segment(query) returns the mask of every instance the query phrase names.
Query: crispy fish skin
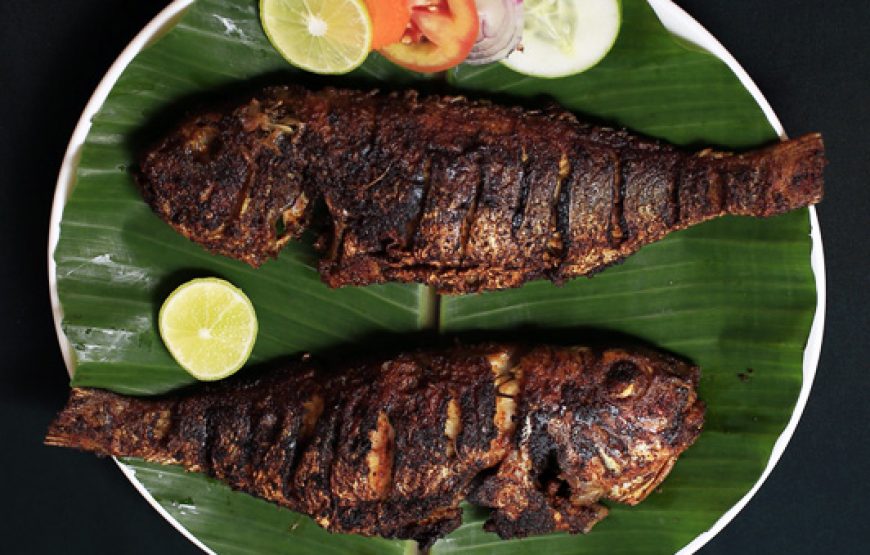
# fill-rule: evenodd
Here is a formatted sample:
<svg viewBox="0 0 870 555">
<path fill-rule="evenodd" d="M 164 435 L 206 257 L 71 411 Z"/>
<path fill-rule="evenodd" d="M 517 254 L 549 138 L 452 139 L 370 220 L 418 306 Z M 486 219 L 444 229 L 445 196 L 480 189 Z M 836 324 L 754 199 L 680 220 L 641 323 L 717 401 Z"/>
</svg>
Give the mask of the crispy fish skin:
<svg viewBox="0 0 870 555">
<path fill-rule="evenodd" d="M 812 134 L 740 155 L 706 149 L 694 153 L 620 130 L 586 124 L 562 109 L 525 110 L 457 96 L 419 96 L 415 91 L 384 93 L 327 88 L 317 91 L 291 86 L 270 88 L 234 109 L 199 113 L 184 122 L 142 157 L 138 179 L 144 198 L 161 218 L 187 237 L 212 251 L 259 266 L 307 228 L 315 202 L 324 199 L 330 218 L 320 273 L 330 287 L 398 281 L 432 284 L 440 293 L 456 294 L 514 287 L 542 277 L 557 282 L 595 273 L 672 232 L 722 215 L 771 216 L 821 201 L 823 185 L 824 149 L 820 134 Z"/>
<path fill-rule="evenodd" d="M 317 91 L 292 86 L 268 88 L 234 109 L 199 113 L 181 124 L 141 159 L 138 181 L 145 199 L 157 214 L 185 236 L 212 251 L 259 266 L 307 227 L 315 202 L 325 200 L 330 220 L 319 272 L 330 287 L 397 281 L 427 283 L 442 293 L 455 294 L 514 287 L 541 277 L 556 282 L 601 271 L 667 234 L 722 215 L 771 216 L 821 201 L 823 185 L 824 148 L 820 134 L 812 134 L 740 155 L 706 149 L 695 153 L 620 130 L 586 124 L 562 109 L 525 110 L 457 96 L 419 96 L 415 91 L 384 93 L 327 88 Z"/>
<path fill-rule="evenodd" d="M 98 389 L 73 388 L 67 405 L 48 429 L 46 444 L 77 448 L 105 455 L 130 456 L 208 474 L 240 490 L 310 516 L 330 531 L 415 539 L 425 546 L 460 526 L 462 499 L 495 509 L 485 527 L 506 538 L 557 531 L 585 532 L 608 513 L 600 499 L 636 505 L 663 481 L 680 454 L 694 442 L 702 427 L 705 408 L 696 395 L 698 368 L 664 354 L 641 348 L 611 349 L 487 344 L 436 351 L 418 351 L 326 371 L 311 362 L 300 362 L 271 373 L 249 377 L 241 376 L 173 396 L 137 399 Z"/>
</svg>

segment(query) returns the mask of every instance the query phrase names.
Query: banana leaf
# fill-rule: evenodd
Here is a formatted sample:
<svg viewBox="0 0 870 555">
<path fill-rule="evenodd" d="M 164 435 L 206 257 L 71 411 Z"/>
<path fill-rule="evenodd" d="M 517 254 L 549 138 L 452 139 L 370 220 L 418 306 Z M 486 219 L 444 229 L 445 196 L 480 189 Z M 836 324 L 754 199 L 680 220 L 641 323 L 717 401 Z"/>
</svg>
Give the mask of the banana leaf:
<svg viewBox="0 0 870 555">
<path fill-rule="evenodd" d="M 257 84 L 301 79 L 271 47 L 260 28 L 255 0 L 197 0 L 168 32 L 142 52 L 127 67 L 96 116 L 81 153 L 74 190 L 64 210 L 56 259 L 58 290 L 64 313 L 63 329 L 75 352 L 74 385 L 101 387 L 138 395 L 158 394 L 188 384 L 192 379 L 176 365 L 160 341 L 154 320 L 162 300 L 177 285 L 193 277 L 216 274 L 238 285 L 251 297 L 261 328 L 249 367 L 308 351 L 334 356 L 354 345 L 376 346 L 444 334 L 520 334 L 527 340 L 577 343 L 601 333 L 642 339 L 696 361 L 704 370 L 699 392 L 709 405 L 706 429 L 659 490 L 638 507 L 611 506 L 611 515 L 586 536 L 555 534 L 505 542 L 480 529 L 487 512 L 466 505 L 462 527 L 435 545 L 432 553 L 514 554 L 545 550 L 549 553 L 673 553 L 708 528 L 756 482 L 792 412 L 801 385 L 802 354 L 815 308 L 815 286 L 810 266 L 809 219 L 805 210 L 766 220 L 724 218 L 675 234 L 591 279 L 581 278 L 559 287 L 539 281 L 519 289 L 478 295 L 438 298 L 422 285 L 387 285 L 329 291 L 319 280 L 311 236 L 288 246 L 278 259 L 256 270 L 226 258 L 210 255 L 163 224 L 140 199 L 129 171 L 141 149 L 182 112 L 217 95 L 232 94 Z M 683 145 L 712 144 L 735 149 L 761 145 L 777 138 L 757 104 L 725 65 L 715 57 L 668 34 L 644 0 L 622 0 L 623 26 L 615 47 L 602 63 L 585 73 L 556 80 L 529 79 L 498 65 L 459 68 L 447 74 L 448 86 L 474 94 L 495 93 L 531 99 L 544 95 L 575 111 Z M 326 533 L 305 517 L 237 492 L 203 476 L 133 460 L 125 461 L 140 482 L 176 520 L 217 553 L 400 553 L 414 550 L 410 543 Z M 425 77 L 398 69 L 375 54 L 355 74 L 335 83 L 427 86 Z"/>
</svg>

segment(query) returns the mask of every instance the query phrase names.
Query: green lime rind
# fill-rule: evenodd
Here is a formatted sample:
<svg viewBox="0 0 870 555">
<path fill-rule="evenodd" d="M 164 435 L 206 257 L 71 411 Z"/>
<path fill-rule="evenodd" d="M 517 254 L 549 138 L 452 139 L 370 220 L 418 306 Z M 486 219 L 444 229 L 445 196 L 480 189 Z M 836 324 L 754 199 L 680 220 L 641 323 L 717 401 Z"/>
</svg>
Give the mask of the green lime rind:
<svg viewBox="0 0 870 555">
<path fill-rule="evenodd" d="M 163 302 L 158 315 L 158 326 L 161 338 L 170 353 L 177 363 L 199 381 L 216 381 L 233 375 L 244 366 L 253 351 L 258 332 L 258 323 L 254 306 L 242 290 L 225 280 L 211 277 L 193 279 L 177 287 Z M 212 345 L 208 347 L 208 360 L 194 360 L 193 353 L 185 352 L 185 341 L 179 337 L 179 329 L 170 327 L 169 318 L 187 318 L 199 311 L 224 314 L 227 305 L 213 303 L 210 307 L 188 306 L 191 301 L 184 298 L 206 290 L 204 286 L 216 288 L 221 292 L 229 294 L 242 310 L 244 329 L 240 325 L 235 327 L 246 334 L 232 346 L 242 349 L 225 349 L 225 342 L 217 346 Z M 216 353 L 229 350 L 228 361 L 214 360 Z M 171 314 L 181 309 L 186 314 Z M 215 325 L 220 321 L 199 323 Z"/>
<path fill-rule="evenodd" d="M 362 23 L 359 29 L 344 31 L 352 36 L 361 31 L 364 35 L 355 56 L 347 57 L 339 53 L 339 49 L 335 48 L 326 40 L 319 41 L 316 48 L 309 48 L 302 51 L 296 47 L 301 40 L 307 37 L 287 24 L 287 19 L 281 11 L 285 9 L 286 4 L 297 0 L 260 0 L 260 20 L 265 34 L 272 45 L 290 64 L 310 72 L 327 75 L 336 75 L 348 73 L 360 67 L 365 61 L 371 49 L 372 35 L 372 22 L 363 0 L 334 0 L 352 6 Z M 326 66 L 325 61 L 341 60 L 345 62 Z M 315 55 L 320 55 L 320 60 L 316 59 Z M 345 9 L 341 13 L 347 13 Z"/>
</svg>

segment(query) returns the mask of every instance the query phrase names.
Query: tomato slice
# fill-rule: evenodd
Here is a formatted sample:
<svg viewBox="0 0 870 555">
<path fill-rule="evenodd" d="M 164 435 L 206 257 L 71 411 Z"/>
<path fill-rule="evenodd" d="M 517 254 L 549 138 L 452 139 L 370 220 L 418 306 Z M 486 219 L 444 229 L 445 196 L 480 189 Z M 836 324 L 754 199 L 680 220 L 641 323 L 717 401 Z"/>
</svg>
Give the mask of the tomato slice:
<svg viewBox="0 0 870 555">
<path fill-rule="evenodd" d="M 394 63 L 418 72 L 435 72 L 442 71 L 459 64 L 466 58 L 473 47 L 479 31 L 479 20 L 474 0 L 408 0 L 411 7 L 411 21 L 401 41 L 384 47 L 378 51 Z"/>
</svg>

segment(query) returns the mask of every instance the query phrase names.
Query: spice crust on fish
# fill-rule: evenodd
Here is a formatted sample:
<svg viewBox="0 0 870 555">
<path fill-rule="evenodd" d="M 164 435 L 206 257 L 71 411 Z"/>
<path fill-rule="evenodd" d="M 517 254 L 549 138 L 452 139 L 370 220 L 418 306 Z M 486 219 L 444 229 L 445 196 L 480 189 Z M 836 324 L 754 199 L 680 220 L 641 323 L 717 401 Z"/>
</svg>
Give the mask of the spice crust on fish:
<svg viewBox="0 0 870 555">
<path fill-rule="evenodd" d="M 99 389 L 73 388 L 67 405 L 50 427 L 45 443 L 109 455 L 133 457 L 204 473 L 237 489 L 308 515 L 330 531 L 416 540 L 425 546 L 460 526 L 462 499 L 493 510 L 485 527 L 506 539 L 556 531 L 586 533 L 608 513 L 601 500 L 636 505 L 661 484 L 682 452 L 694 442 L 703 426 L 704 405 L 697 397 L 698 368 L 670 356 L 644 348 L 538 347 L 485 344 L 415 352 L 328 369 L 306 360 L 269 373 L 237 377 L 178 394 L 152 398 L 129 397 Z"/>
<path fill-rule="evenodd" d="M 457 96 L 421 95 L 414 91 L 384 93 L 328 88 L 320 90 L 288 86 L 267 88 L 233 108 L 201 112 L 186 119 L 142 157 L 137 177 L 143 196 L 157 214 L 179 232 L 213 252 L 257 266 L 278 255 L 283 246 L 314 223 L 322 230 L 320 274 L 331 287 L 388 282 L 428 283 L 441 293 L 456 294 L 515 287 L 534 279 L 564 280 L 597 272 L 670 233 L 726 214 L 767 217 L 820 202 L 823 192 L 824 145 L 818 133 L 740 154 L 705 149 L 694 153 L 623 130 L 593 125 L 558 107 L 530 110 Z M 319 203 L 326 207 L 322 218 L 313 218 Z"/>
</svg>

